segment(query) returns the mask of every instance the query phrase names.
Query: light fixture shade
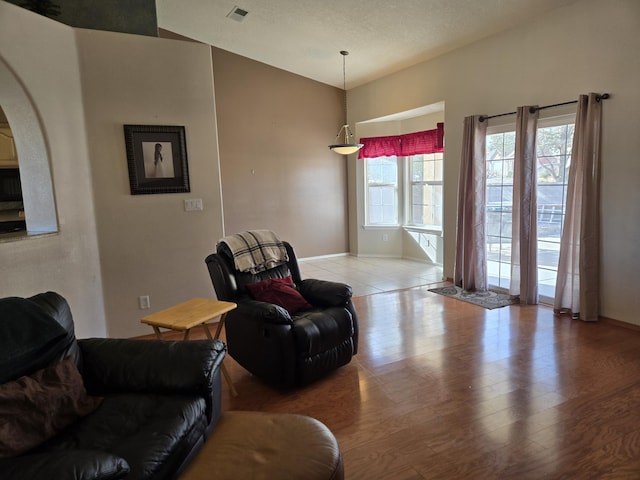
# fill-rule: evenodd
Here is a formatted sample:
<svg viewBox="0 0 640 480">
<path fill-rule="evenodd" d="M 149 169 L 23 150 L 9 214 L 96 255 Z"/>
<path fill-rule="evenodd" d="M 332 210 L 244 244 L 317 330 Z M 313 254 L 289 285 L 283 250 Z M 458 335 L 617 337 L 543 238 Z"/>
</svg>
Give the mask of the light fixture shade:
<svg viewBox="0 0 640 480">
<path fill-rule="evenodd" d="M 332 151 L 338 154 L 345 155 L 349 155 L 358 152 L 363 146 L 363 144 L 335 144 L 328 146 Z"/>
<path fill-rule="evenodd" d="M 350 130 L 349 125 L 344 124 L 336 137 L 336 142 L 338 142 L 344 131 L 344 143 L 336 143 L 329 146 L 330 150 L 338 154 L 347 155 L 355 153 L 365 145 L 361 143 L 352 143 L 352 139 L 353 135 Z"/>
</svg>

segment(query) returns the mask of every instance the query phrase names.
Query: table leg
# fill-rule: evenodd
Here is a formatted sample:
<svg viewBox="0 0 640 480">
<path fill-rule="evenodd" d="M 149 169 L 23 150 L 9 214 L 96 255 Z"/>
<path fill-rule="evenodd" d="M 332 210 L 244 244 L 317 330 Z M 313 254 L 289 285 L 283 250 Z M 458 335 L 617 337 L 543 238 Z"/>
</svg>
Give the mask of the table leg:
<svg viewBox="0 0 640 480">
<path fill-rule="evenodd" d="M 229 387 L 233 397 L 237 397 L 238 393 L 232 381 L 224 363 L 224 361 L 221 367 L 222 372 Z"/>
<path fill-rule="evenodd" d="M 203 326 L 206 335 L 209 340 L 213 339 L 213 338 L 208 327 L 207 323 L 204 323 Z"/>
<path fill-rule="evenodd" d="M 218 323 L 214 339 L 219 339 L 222 327 L 223 327 L 224 323 L 227 314 L 225 311 L 220 317 L 220 319 Z"/>
<path fill-rule="evenodd" d="M 156 335 L 157 339 L 161 340 L 163 339 L 162 334 L 159 328 L 160 327 L 158 327 L 154 325 L 152 327 Z"/>
<path fill-rule="evenodd" d="M 183 340 L 188 340 L 189 338 L 190 333 L 190 329 L 186 329 L 184 335 Z"/>
</svg>

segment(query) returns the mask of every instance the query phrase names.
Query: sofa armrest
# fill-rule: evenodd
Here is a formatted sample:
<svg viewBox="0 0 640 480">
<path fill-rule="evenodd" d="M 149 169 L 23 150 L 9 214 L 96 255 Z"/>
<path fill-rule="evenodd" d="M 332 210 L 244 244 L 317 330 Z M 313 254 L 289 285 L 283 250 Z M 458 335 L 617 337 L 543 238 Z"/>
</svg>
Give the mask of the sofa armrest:
<svg viewBox="0 0 640 480">
<path fill-rule="evenodd" d="M 205 398 L 207 420 L 211 423 L 217 420 L 221 392 L 219 387 L 221 366 L 226 352 L 226 345 L 220 340 L 169 341 L 157 340 L 108 339 L 93 338 L 77 340 L 82 354 L 82 374 L 86 390 L 93 395 L 103 395 L 114 393 L 196 394 Z"/>
<path fill-rule="evenodd" d="M 68 450 L 52 453 L 25 455 L 0 460 L 0 477 L 4 480 L 19 480 L 43 478 L 73 480 L 115 480 L 126 478 L 130 470 L 129 466 L 124 459 L 106 452 L 90 450 Z"/>
<path fill-rule="evenodd" d="M 317 306 L 345 306 L 352 296 L 352 287 L 343 283 L 314 279 L 305 279 L 298 285 L 298 289 L 302 296 L 310 303 Z"/>
<path fill-rule="evenodd" d="M 227 348 L 221 340 L 174 341 L 119 339 L 100 339 L 94 338 L 78 340 L 82 355 L 82 373 L 86 388 L 91 394 L 98 395 L 113 393 L 192 393 L 205 395 L 211 391 L 214 374 L 221 366 Z"/>
</svg>

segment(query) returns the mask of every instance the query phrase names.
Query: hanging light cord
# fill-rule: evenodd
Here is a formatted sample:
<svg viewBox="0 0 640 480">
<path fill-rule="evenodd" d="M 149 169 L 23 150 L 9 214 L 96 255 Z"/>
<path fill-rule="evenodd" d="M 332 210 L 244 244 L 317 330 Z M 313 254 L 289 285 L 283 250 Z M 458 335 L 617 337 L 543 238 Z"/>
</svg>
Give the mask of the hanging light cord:
<svg viewBox="0 0 640 480">
<path fill-rule="evenodd" d="M 348 55 L 348 51 L 342 50 L 344 51 L 340 51 L 340 52 L 343 57 L 343 81 L 344 101 L 344 105 L 345 119 L 344 123 L 347 124 L 347 105 L 346 84 L 346 55 Z"/>
<path fill-rule="evenodd" d="M 343 50 L 339 52 L 343 57 L 343 84 L 344 106 L 344 114 L 345 116 L 343 125 L 336 137 L 336 144 L 328 146 L 330 149 L 337 153 L 344 155 L 348 155 L 356 152 L 363 147 L 363 144 L 356 144 L 350 143 L 353 136 L 348 124 L 347 96 L 346 85 L 346 56 L 350 52 Z M 344 130 L 344 143 L 340 144 L 340 136 Z"/>
<path fill-rule="evenodd" d="M 349 129 L 348 124 L 348 117 L 347 103 L 346 80 L 346 57 L 350 52 L 343 50 L 339 52 L 343 57 L 343 87 L 344 109 L 344 115 L 345 113 L 344 121 L 344 125 L 341 130 L 338 134 L 337 138 L 340 138 L 340 134 L 344 129 L 345 139 L 345 144 L 348 144 L 350 140 L 350 133 L 352 137 L 352 135 Z"/>
</svg>

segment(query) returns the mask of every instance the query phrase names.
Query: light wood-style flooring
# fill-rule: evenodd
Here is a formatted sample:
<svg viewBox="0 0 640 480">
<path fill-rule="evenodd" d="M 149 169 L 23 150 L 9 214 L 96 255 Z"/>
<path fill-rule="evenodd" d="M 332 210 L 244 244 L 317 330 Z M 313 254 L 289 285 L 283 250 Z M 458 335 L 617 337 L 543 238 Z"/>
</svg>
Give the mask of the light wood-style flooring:
<svg viewBox="0 0 640 480">
<path fill-rule="evenodd" d="M 354 299 L 360 322 L 360 351 L 351 363 L 307 388 L 282 393 L 263 384 L 228 357 L 225 361 L 240 396 L 233 398 L 223 381 L 223 409 L 297 413 L 315 417 L 332 429 L 342 449 L 346 476 L 348 480 L 367 479 L 516 479 L 520 480 L 563 479 L 640 479 L 640 332 L 605 323 L 588 324 L 553 315 L 552 309 L 544 306 L 512 306 L 491 311 L 429 292 L 430 285 L 359 296 Z"/>
<path fill-rule="evenodd" d="M 316 278 L 347 283 L 352 287 L 354 296 L 361 296 L 440 282 L 443 280 L 443 272 L 441 267 L 437 265 L 408 259 L 353 256 L 347 255 L 303 259 L 299 260 L 299 264 L 302 278 Z"/>
</svg>

